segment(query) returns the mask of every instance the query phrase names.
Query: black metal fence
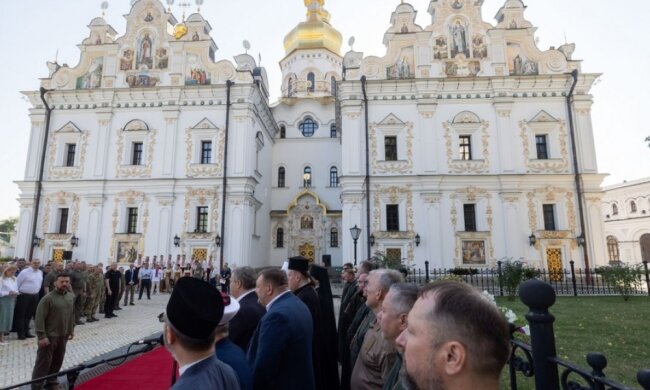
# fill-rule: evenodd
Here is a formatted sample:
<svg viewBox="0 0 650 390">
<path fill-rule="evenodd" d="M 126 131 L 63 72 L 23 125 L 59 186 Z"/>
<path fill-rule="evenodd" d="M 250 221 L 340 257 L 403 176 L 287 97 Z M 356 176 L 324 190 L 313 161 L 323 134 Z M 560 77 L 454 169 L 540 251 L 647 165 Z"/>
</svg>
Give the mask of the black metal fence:
<svg viewBox="0 0 650 390">
<path fill-rule="evenodd" d="M 570 296 L 609 295 L 615 295 L 619 293 L 616 286 L 609 283 L 600 275 L 596 269 L 576 269 L 572 260 L 569 268 L 553 271 L 542 269 L 535 269 L 535 278 L 547 283 L 551 286 L 557 295 Z M 468 268 L 442 269 L 429 269 L 429 262 L 425 260 L 425 269 L 414 269 L 409 271 L 406 277 L 406 281 L 418 284 L 425 284 L 436 280 L 452 278 L 459 279 L 477 288 L 488 292 L 496 296 L 502 296 L 506 293 L 499 277 L 502 271 L 502 262 L 498 261 L 496 269 Z M 634 283 L 630 286 L 629 295 L 650 295 L 650 274 L 647 261 L 643 261 L 644 269 L 640 283 Z"/>
<path fill-rule="evenodd" d="M 599 353 L 588 353 L 586 360 L 591 369 L 586 369 L 557 357 L 553 324 L 555 319 L 548 309 L 555 303 L 556 295 L 554 287 L 547 283 L 534 279 L 523 282 L 519 290 L 519 295 L 522 301 L 529 309 L 526 318 L 530 327 L 530 345 L 513 338 L 511 340 L 512 349 L 509 361 L 510 389 L 518 390 L 517 373 L 534 379 L 536 389 L 555 390 L 563 389 L 590 390 L 600 390 L 611 389 L 618 390 L 629 389 L 626 386 L 608 379 L 604 372 L 607 362 L 605 356 Z M 637 374 L 637 381 L 644 390 L 650 390 L 650 369 L 640 369 Z M 511 326 L 512 334 L 516 328 Z"/>
</svg>

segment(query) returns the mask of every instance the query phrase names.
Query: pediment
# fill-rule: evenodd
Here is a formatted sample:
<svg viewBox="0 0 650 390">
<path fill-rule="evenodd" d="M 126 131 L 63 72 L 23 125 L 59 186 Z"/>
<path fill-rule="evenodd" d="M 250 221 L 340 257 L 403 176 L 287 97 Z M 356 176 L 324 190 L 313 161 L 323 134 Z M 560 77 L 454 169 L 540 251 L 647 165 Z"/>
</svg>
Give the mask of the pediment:
<svg viewBox="0 0 650 390">
<path fill-rule="evenodd" d="M 217 129 L 219 128 L 208 119 L 204 118 L 194 126 L 193 125 L 192 129 Z"/>
<path fill-rule="evenodd" d="M 64 126 L 59 129 L 54 132 L 56 133 L 83 133 L 83 131 L 76 125 L 71 121 L 67 123 Z"/>
<path fill-rule="evenodd" d="M 387 116 L 380 122 L 379 121 L 378 125 L 383 126 L 405 125 L 405 122 L 404 122 L 392 113 Z"/>
<path fill-rule="evenodd" d="M 555 123 L 560 121 L 554 117 L 544 110 L 542 110 L 532 118 L 529 122 L 530 123 Z"/>
<path fill-rule="evenodd" d="M 149 131 L 150 129 L 147 123 L 142 120 L 138 119 L 135 119 L 130 121 L 124 126 L 123 131 Z"/>
<path fill-rule="evenodd" d="M 452 123 L 457 124 L 482 123 L 479 117 L 474 113 L 469 111 L 463 111 L 455 116 L 452 122 Z"/>
</svg>

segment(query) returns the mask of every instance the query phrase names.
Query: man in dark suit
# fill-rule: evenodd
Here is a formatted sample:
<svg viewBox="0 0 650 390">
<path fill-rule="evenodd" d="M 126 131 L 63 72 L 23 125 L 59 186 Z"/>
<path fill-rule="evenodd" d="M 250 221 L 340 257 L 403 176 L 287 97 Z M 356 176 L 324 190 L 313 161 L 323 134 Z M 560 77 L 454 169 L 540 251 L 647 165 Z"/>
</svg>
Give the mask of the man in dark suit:
<svg viewBox="0 0 650 390">
<path fill-rule="evenodd" d="M 312 360 L 312 342 L 313 326 L 309 309 L 289 290 L 286 274 L 281 269 L 269 269 L 262 272 L 256 281 L 256 290 L 260 303 L 266 306 L 267 312 L 262 318 L 253 336 L 247 356 L 253 370 L 254 389 L 315 390 L 315 384 Z"/>
<path fill-rule="evenodd" d="M 229 389 L 240 390 L 239 381 L 236 374 L 232 368 L 218 359 L 215 354 L 215 340 L 218 326 L 224 314 L 224 303 L 221 294 L 206 282 L 190 277 L 185 277 L 180 279 L 171 295 L 163 316 L 165 345 L 179 365 L 180 379 L 173 385 L 172 390 Z"/>
<path fill-rule="evenodd" d="M 230 340 L 245 351 L 246 351 L 255 330 L 261 318 L 266 313 L 266 309 L 258 301 L 258 297 L 255 291 L 255 286 L 257 277 L 257 273 L 250 267 L 237 267 L 232 273 L 230 285 L 230 289 L 232 296 L 238 300 L 239 306 L 239 310 L 235 316 L 230 320 L 229 331 L 229 336 Z"/>
<path fill-rule="evenodd" d="M 134 268 L 134 263 L 129 264 L 129 269 L 125 271 L 125 283 L 124 302 L 123 306 L 127 306 L 127 304 L 134 305 L 134 301 L 135 289 L 139 282 L 138 275 L 138 269 Z M 130 301 L 128 300 L 130 295 Z"/>
</svg>

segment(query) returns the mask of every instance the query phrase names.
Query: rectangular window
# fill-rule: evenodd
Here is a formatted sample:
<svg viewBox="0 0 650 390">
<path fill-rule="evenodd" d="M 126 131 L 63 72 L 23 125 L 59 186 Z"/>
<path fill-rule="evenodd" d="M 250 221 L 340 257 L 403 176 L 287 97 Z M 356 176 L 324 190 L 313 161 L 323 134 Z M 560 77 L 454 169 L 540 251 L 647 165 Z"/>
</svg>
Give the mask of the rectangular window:
<svg viewBox="0 0 650 390">
<path fill-rule="evenodd" d="M 202 141 L 201 144 L 201 164 L 211 164 L 212 162 L 212 142 L 210 141 Z"/>
<path fill-rule="evenodd" d="M 338 174 L 338 170 L 334 167 L 330 169 L 330 187 L 338 187 L 339 185 Z"/>
<path fill-rule="evenodd" d="M 546 231 L 555 231 L 556 229 L 555 216 L 555 205 L 551 204 L 544 204 L 543 207 L 544 227 Z"/>
<path fill-rule="evenodd" d="M 459 156 L 460 160 L 464 160 L 467 161 L 472 160 L 471 143 L 471 136 L 469 135 L 464 135 L 459 137 Z"/>
<path fill-rule="evenodd" d="M 332 124 L 330 130 L 330 137 L 333 138 L 337 138 L 337 129 L 336 124 Z"/>
<path fill-rule="evenodd" d="M 67 232 L 69 209 L 67 208 L 60 208 L 59 211 L 59 220 L 58 233 L 61 234 L 66 234 Z"/>
<path fill-rule="evenodd" d="M 141 142 L 133 142 L 132 147 L 132 158 L 131 165 L 142 165 L 143 143 Z"/>
<path fill-rule="evenodd" d="M 338 230 L 336 229 L 332 229 L 330 233 L 330 246 L 333 247 L 338 247 Z"/>
<path fill-rule="evenodd" d="M 399 206 L 395 204 L 386 205 L 386 231 L 399 231 Z"/>
<path fill-rule="evenodd" d="M 197 208 L 197 215 L 196 232 L 200 233 L 204 233 L 208 231 L 208 207 L 206 206 L 200 206 L 198 207 Z"/>
<path fill-rule="evenodd" d="M 397 137 L 393 136 L 386 136 L 385 139 L 385 161 L 395 161 L 398 159 L 397 146 Z"/>
<path fill-rule="evenodd" d="M 129 207 L 127 210 L 128 215 L 127 226 L 127 233 L 130 234 L 135 234 L 137 231 L 138 209 L 137 207 Z"/>
<path fill-rule="evenodd" d="M 65 166 L 68 167 L 73 167 L 75 164 L 76 144 L 66 144 L 66 153 Z"/>
<path fill-rule="evenodd" d="M 465 231 L 470 232 L 476 232 L 476 211 L 475 204 L 464 204 L 463 207 L 464 215 Z"/>
<path fill-rule="evenodd" d="M 548 152 L 547 135 L 536 135 L 535 138 L 536 141 L 537 159 L 548 159 Z"/>
</svg>

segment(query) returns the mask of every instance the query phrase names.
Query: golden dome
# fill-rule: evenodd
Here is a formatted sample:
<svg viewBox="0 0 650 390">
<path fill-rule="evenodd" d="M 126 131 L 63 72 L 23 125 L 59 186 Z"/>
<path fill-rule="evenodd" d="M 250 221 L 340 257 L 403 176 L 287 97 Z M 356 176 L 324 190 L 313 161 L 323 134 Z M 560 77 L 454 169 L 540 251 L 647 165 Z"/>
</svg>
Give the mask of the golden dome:
<svg viewBox="0 0 650 390">
<path fill-rule="evenodd" d="M 287 55 L 298 49 L 303 49 L 324 48 L 340 56 L 340 51 L 342 44 L 342 37 L 340 33 L 330 25 L 330 14 L 323 8 L 324 0 L 304 0 L 304 3 L 307 8 L 307 20 L 301 23 L 296 27 L 285 37 L 284 42 L 285 50 Z"/>
</svg>

